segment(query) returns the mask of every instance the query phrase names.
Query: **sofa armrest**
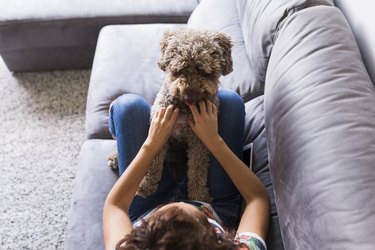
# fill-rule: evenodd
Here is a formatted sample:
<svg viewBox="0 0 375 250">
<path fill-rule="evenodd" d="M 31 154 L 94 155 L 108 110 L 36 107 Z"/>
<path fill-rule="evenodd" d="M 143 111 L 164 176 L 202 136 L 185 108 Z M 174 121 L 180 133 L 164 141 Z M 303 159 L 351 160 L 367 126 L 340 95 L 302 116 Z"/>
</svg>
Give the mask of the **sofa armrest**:
<svg viewBox="0 0 375 250">
<path fill-rule="evenodd" d="M 301 10 L 287 17 L 280 29 L 274 44 L 267 71 L 265 95 L 265 117 L 271 176 L 274 187 L 276 203 L 285 249 L 373 249 L 375 242 L 375 201 L 374 197 L 375 181 L 375 92 L 365 68 L 353 35 L 343 15 L 337 8 L 328 6 L 317 6 Z"/>
</svg>

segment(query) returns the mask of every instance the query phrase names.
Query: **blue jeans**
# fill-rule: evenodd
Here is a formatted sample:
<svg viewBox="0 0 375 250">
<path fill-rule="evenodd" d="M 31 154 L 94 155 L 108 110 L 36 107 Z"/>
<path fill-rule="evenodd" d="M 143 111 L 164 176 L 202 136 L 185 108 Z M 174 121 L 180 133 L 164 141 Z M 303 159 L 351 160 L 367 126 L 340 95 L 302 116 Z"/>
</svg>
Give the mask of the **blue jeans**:
<svg viewBox="0 0 375 250">
<path fill-rule="evenodd" d="M 109 129 L 111 133 L 117 140 L 119 167 L 119 174 L 121 175 L 134 158 L 147 137 L 150 123 L 150 105 L 140 96 L 133 94 L 124 94 L 116 99 L 111 105 L 109 117 Z M 212 155 L 208 173 L 208 184 L 209 192 L 214 200 L 211 204 L 226 226 L 231 227 L 236 227 L 240 218 L 242 200 L 238 191 L 225 171 Z M 222 89 L 218 93 L 220 104 L 218 118 L 218 126 L 219 134 L 234 153 L 241 159 L 244 140 L 244 122 L 245 112 L 243 102 L 241 98 L 236 92 Z M 178 183 L 171 177 L 168 168 L 164 167 L 162 176 L 157 191 L 153 194 L 144 198 L 139 196 L 135 196 L 129 209 L 130 220 L 134 221 L 146 212 L 161 204 L 187 199 L 186 178 L 182 182 Z"/>
</svg>

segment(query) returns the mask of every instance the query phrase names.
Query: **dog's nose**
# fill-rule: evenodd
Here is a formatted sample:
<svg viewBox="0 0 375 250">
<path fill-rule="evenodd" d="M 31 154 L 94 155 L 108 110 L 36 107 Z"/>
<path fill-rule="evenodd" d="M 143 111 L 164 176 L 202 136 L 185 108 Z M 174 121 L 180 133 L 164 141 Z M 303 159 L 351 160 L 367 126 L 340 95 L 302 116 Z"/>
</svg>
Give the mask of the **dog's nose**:
<svg viewBox="0 0 375 250">
<path fill-rule="evenodd" d="M 185 98 L 185 102 L 189 105 L 191 105 L 195 103 L 195 99 L 191 96 L 185 95 L 184 100 Z"/>
</svg>

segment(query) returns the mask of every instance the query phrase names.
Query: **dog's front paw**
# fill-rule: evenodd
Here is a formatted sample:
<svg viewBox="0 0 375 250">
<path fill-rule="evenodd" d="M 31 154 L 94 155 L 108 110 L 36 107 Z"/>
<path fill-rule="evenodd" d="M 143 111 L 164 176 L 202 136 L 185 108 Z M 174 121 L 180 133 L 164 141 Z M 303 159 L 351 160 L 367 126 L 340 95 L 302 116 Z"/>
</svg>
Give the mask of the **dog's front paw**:
<svg viewBox="0 0 375 250">
<path fill-rule="evenodd" d="M 107 159 L 107 164 L 111 169 L 116 170 L 118 169 L 118 153 L 116 148 L 115 150 L 108 154 Z"/>
</svg>

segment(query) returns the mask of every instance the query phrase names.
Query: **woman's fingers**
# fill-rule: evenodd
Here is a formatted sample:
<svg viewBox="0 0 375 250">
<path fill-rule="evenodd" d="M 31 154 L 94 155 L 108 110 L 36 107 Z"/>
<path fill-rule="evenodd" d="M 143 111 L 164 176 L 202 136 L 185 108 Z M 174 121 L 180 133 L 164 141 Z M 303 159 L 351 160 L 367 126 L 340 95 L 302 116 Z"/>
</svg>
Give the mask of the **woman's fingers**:
<svg viewBox="0 0 375 250">
<path fill-rule="evenodd" d="M 215 114 L 215 108 L 214 110 L 215 105 L 210 101 L 208 101 L 206 102 L 207 106 L 207 112 L 210 114 Z"/>
<path fill-rule="evenodd" d="M 216 117 L 217 115 L 218 110 L 216 105 L 212 103 L 211 102 L 212 108 L 212 112 Z"/>
<path fill-rule="evenodd" d="M 193 119 L 188 118 L 187 121 L 188 125 L 190 126 L 193 131 L 195 131 L 195 124 L 193 120 Z"/>
<path fill-rule="evenodd" d="M 196 117 L 201 114 L 201 115 L 205 115 L 209 110 L 207 104 L 205 100 L 203 100 L 198 103 L 199 109 L 199 111 L 197 107 L 197 106 L 193 104 L 194 105 L 189 105 L 189 107 L 193 115 L 193 117 Z M 208 100 L 207 102 L 209 102 Z"/>
<path fill-rule="evenodd" d="M 165 107 L 161 107 L 157 112 L 157 116 L 155 116 L 159 119 L 163 118 L 166 111 L 166 108 Z"/>
<path fill-rule="evenodd" d="M 193 117 L 197 117 L 199 114 L 199 112 L 196 106 L 197 105 L 191 104 L 193 105 L 189 105 L 189 107 L 192 113 Z"/>
<path fill-rule="evenodd" d="M 166 109 L 164 116 L 164 118 L 167 122 L 168 121 L 171 119 L 174 107 L 172 106 L 174 105 L 169 105 Z"/>
<path fill-rule="evenodd" d="M 196 106 L 197 105 L 191 105 L 189 106 L 191 111 L 193 115 L 193 117 L 195 117 L 200 114 L 203 115 L 207 114 L 212 114 L 217 115 L 217 109 L 216 105 L 212 102 L 208 100 L 203 100 L 198 103 L 199 107 L 199 112 L 198 110 Z"/>
<path fill-rule="evenodd" d="M 173 111 L 172 118 L 173 120 L 177 120 L 178 114 L 180 113 L 180 109 L 179 108 L 175 108 Z"/>
<path fill-rule="evenodd" d="M 171 122 L 174 124 L 176 121 L 179 114 L 179 108 L 174 108 L 171 115 Z"/>
<path fill-rule="evenodd" d="M 199 102 L 200 112 L 203 116 L 204 115 L 207 113 L 207 107 L 206 102 L 207 101 L 203 100 Z"/>
<path fill-rule="evenodd" d="M 191 105 L 189 106 L 193 114 L 193 118 L 188 119 L 188 123 L 191 128 L 198 137 L 206 146 L 211 144 L 211 143 L 218 135 L 218 127 L 217 118 L 216 113 L 217 115 L 217 109 L 214 103 L 208 100 L 199 102 L 196 107 L 196 105 Z M 199 112 L 198 110 L 199 107 Z"/>
<path fill-rule="evenodd" d="M 168 139 L 170 136 L 172 132 L 177 119 L 178 118 L 179 110 L 178 108 L 174 108 L 172 104 L 167 107 L 162 107 L 154 114 L 149 130 L 148 141 L 153 143 L 154 144 L 158 147 L 162 146 Z"/>
</svg>

